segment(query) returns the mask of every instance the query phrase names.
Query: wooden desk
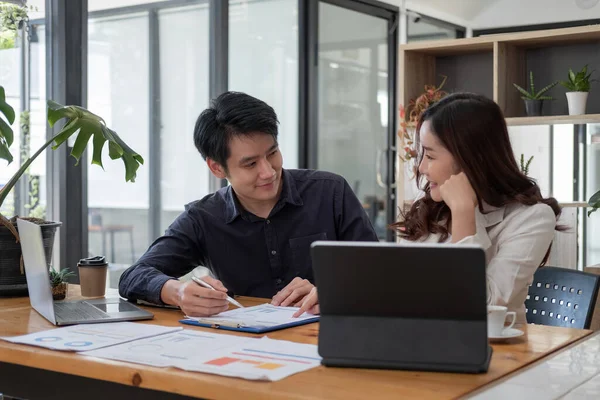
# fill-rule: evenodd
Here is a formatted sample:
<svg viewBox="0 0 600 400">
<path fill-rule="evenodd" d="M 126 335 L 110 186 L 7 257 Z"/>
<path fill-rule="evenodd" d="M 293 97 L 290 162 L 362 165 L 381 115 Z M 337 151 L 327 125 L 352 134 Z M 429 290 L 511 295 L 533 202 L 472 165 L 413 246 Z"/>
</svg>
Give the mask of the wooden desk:
<svg viewBox="0 0 600 400">
<path fill-rule="evenodd" d="M 256 382 L 207 374 L 183 371 L 172 368 L 159 368 L 80 356 L 74 354 L 0 341 L 0 392 L 23 397 L 35 397 L 27 394 L 43 385 L 42 391 L 54 386 L 61 396 L 48 398 L 78 398 L 85 394 L 85 399 L 106 398 L 179 398 L 175 393 L 185 396 L 207 398 L 235 398 L 250 399 L 283 398 L 307 399 L 312 398 L 342 399 L 355 398 L 403 398 L 440 399 L 461 397 L 552 353 L 588 335 L 592 331 L 540 326 L 527 326 L 527 335 L 503 344 L 495 344 L 489 372 L 485 374 L 433 373 L 429 372 L 330 368 L 322 366 L 287 378 L 277 382 Z M 28 298 L 0 299 L 0 336 L 13 336 L 49 329 L 54 327 L 30 307 Z M 269 333 L 270 338 L 317 344 L 318 328 L 317 323 Z M 142 323 L 179 326 L 180 311 L 149 307 L 156 319 Z M 14 380 L 28 374 L 20 386 L 24 393 L 11 393 L 7 388 L 18 387 Z M 240 297 L 240 301 L 247 305 L 260 304 L 266 300 Z M 79 287 L 70 285 L 69 298 L 77 298 Z M 199 327 L 185 326 L 186 329 L 207 330 Z M 47 378 L 48 383 L 40 383 Z"/>
</svg>

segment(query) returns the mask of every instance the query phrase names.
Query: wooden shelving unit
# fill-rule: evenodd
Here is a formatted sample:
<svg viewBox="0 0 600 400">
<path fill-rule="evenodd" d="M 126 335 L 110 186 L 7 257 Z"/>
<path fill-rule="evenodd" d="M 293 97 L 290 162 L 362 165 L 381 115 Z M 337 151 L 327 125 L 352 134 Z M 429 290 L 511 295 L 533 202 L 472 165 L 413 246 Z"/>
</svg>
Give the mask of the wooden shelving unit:
<svg viewBox="0 0 600 400">
<path fill-rule="evenodd" d="M 600 123 L 600 83 L 593 84 L 588 98 L 587 115 L 569 116 L 567 111 L 566 90 L 559 84 L 549 92 L 556 100 L 544 102 L 543 117 L 526 117 L 524 105 L 519 93 L 511 84 L 516 83 L 524 87 L 528 85 L 528 71 L 533 71 L 537 89 L 557 80 L 566 80 L 569 67 L 578 70 L 587 63 L 590 71 L 596 69 L 596 78 L 600 77 L 600 25 L 512 34 L 492 35 L 475 38 L 409 44 L 400 46 L 399 61 L 399 103 L 405 105 L 422 93 L 426 84 L 439 84 L 441 75 L 449 76 L 445 89 L 450 92 L 469 91 L 489 96 L 500 105 L 510 125 Z"/>
<path fill-rule="evenodd" d="M 587 114 L 583 115 L 572 116 L 568 115 L 554 116 L 528 117 L 520 117 L 506 118 L 507 125 L 539 125 L 562 124 L 577 124 L 600 123 L 600 114 Z"/>
</svg>

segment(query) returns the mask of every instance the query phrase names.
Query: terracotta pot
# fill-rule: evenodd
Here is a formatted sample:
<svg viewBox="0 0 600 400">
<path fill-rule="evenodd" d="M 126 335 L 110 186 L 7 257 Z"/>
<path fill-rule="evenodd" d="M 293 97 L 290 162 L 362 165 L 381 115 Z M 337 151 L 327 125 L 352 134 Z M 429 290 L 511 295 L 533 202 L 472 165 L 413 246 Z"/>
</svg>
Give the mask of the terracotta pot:
<svg viewBox="0 0 600 400">
<path fill-rule="evenodd" d="M 61 300 L 65 299 L 67 292 L 68 287 L 68 283 L 66 282 L 62 282 L 56 286 L 51 287 L 52 291 L 53 299 L 56 300 Z"/>
</svg>

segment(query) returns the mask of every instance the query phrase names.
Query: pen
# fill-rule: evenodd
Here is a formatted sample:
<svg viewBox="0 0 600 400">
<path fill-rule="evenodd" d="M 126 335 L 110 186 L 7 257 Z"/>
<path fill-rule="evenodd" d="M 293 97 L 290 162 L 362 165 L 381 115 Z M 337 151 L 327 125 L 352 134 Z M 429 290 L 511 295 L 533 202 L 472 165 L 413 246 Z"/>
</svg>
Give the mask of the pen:
<svg viewBox="0 0 600 400">
<path fill-rule="evenodd" d="M 204 287 L 212 290 L 216 290 L 216 289 L 206 282 L 194 276 L 192 276 L 192 280 L 198 284 Z M 229 296 L 227 296 L 227 300 L 232 304 L 238 307 L 243 308 L 244 308 L 244 306 Z"/>
<path fill-rule="evenodd" d="M 212 328 L 220 328 L 221 326 L 226 327 L 239 328 L 246 327 L 246 325 L 242 323 L 230 322 L 212 322 L 209 320 L 200 320 L 200 322 L 210 323 Z"/>
</svg>

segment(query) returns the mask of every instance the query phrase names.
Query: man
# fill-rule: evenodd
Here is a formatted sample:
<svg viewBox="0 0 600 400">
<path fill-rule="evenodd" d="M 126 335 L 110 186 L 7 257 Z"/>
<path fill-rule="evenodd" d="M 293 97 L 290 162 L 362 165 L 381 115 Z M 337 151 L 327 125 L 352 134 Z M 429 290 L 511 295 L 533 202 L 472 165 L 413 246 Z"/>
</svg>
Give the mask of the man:
<svg viewBox="0 0 600 400">
<path fill-rule="evenodd" d="M 331 173 L 307 170 L 284 170 L 282 157 L 277 144 L 278 122 L 274 110 L 264 102 L 243 93 L 226 92 L 212 102 L 212 106 L 201 113 L 195 125 L 194 142 L 213 175 L 221 179 L 227 178 L 231 185 L 186 206 L 185 210 L 135 264 L 126 270 L 120 278 L 119 291 L 122 297 L 178 306 L 189 316 L 210 316 L 229 309 L 225 293 L 272 298 L 272 304 L 285 306 L 299 304 L 314 286 L 309 245 L 316 240 L 377 241 L 377 236 L 359 201 L 343 178 Z M 194 283 L 176 280 L 199 265 L 209 268 L 216 278 L 208 277 L 202 278 L 217 290 L 211 290 Z"/>
</svg>

